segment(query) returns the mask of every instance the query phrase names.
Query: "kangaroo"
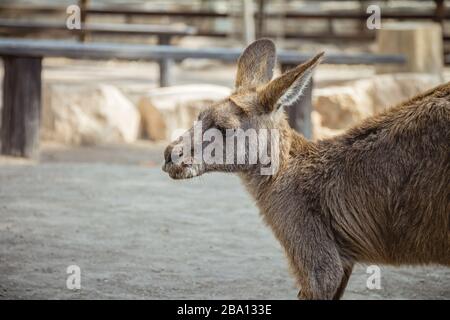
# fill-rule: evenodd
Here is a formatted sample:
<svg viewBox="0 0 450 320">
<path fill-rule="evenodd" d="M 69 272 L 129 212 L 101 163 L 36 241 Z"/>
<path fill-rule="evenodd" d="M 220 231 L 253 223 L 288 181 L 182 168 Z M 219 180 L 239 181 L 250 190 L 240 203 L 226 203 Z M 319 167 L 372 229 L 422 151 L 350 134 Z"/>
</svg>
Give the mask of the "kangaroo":
<svg viewBox="0 0 450 320">
<path fill-rule="evenodd" d="M 185 179 L 216 171 L 236 173 L 254 199 L 264 219 L 285 250 L 292 271 L 300 288 L 298 299 L 341 299 L 355 263 L 362 263 L 399 265 L 436 264 L 450 267 L 450 82 L 369 118 L 338 136 L 315 142 L 309 141 L 289 127 L 284 110 L 300 97 L 314 70 L 323 57 L 323 52 L 272 80 L 276 57 L 275 44 L 269 39 L 260 39 L 248 46 L 239 58 L 234 92 L 226 99 L 206 108 L 199 115 L 203 132 L 209 129 L 250 129 L 259 130 L 268 128 L 278 130 L 278 170 L 270 175 L 261 175 L 261 163 L 227 164 L 192 163 L 192 154 L 179 149 L 188 143 L 191 149 L 191 141 L 180 138 L 169 144 L 164 153 L 165 159 L 163 170 L 175 179 Z M 187 131 L 187 137 L 193 138 L 194 128 Z M 173 161 L 175 153 L 182 161 Z M 276 143 L 267 138 L 267 145 Z"/>
</svg>

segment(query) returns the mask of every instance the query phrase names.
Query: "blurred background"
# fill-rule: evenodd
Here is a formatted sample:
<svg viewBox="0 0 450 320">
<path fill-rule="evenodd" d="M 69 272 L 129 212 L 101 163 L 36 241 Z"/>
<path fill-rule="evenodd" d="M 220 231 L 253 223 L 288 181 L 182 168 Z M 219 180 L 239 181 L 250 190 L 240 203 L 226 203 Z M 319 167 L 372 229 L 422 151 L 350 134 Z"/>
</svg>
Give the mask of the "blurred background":
<svg viewBox="0 0 450 320">
<path fill-rule="evenodd" d="M 367 117 L 450 80 L 450 0 L 394 1 L 205 0 L 159 1 L 81 0 L 0 0 L 0 78 L 2 82 L 0 105 L 0 298 L 295 298 L 297 293 L 281 249 L 259 217 L 255 208 L 236 178 L 217 174 L 183 182 L 174 182 L 160 172 L 163 147 L 173 137 L 191 126 L 201 108 L 227 96 L 233 89 L 237 57 L 244 47 L 255 39 L 267 37 L 275 41 L 280 55 L 276 73 L 286 70 L 323 50 L 328 58 L 318 68 L 302 101 L 288 111 L 291 125 L 311 140 L 324 139 L 340 133 Z M 383 268 L 382 290 L 367 290 L 365 267 L 359 265 L 344 298 L 450 298 L 450 272 L 440 268 Z M 82 271 L 82 290 L 70 291 L 65 286 L 66 266 L 78 264 Z"/>
</svg>

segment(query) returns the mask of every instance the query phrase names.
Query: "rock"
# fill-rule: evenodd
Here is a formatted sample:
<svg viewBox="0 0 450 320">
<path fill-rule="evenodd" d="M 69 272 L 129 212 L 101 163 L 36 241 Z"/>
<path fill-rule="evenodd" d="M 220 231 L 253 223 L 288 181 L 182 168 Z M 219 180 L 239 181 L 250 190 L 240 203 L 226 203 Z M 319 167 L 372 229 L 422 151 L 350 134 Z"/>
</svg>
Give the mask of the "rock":
<svg viewBox="0 0 450 320">
<path fill-rule="evenodd" d="M 191 127 L 196 119 L 200 109 L 228 96 L 232 92 L 229 88 L 221 86 L 199 84 L 201 85 L 189 85 L 158 88 L 153 89 L 139 101 L 138 105 L 142 120 L 142 126 L 147 137 L 152 140 L 171 140 L 175 135 L 180 134 Z"/>
<path fill-rule="evenodd" d="M 185 70 L 204 70 L 208 69 L 217 68 L 222 65 L 220 61 L 212 59 L 202 59 L 186 58 L 180 63 L 180 67 L 184 69 Z"/>
<path fill-rule="evenodd" d="M 368 89 L 369 96 L 373 102 L 373 107 L 375 113 L 408 100 L 415 96 L 441 84 L 442 80 L 439 75 L 427 74 L 417 74 L 399 73 L 401 74 L 383 75 L 376 76 L 369 80 Z"/>
<path fill-rule="evenodd" d="M 339 134 L 343 132 L 345 130 L 339 130 L 327 128 L 328 127 L 323 126 L 322 122 L 322 118 L 320 114 L 316 111 L 312 111 L 311 117 L 312 121 L 313 129 L 313 140 L 319 140 L 329 138 Z"/>
<path fill-rule="evenodd" d="M 315 110 L 320 114 L 322 126 L 332 129 L 347 129 L 365 118 L 392 106 L 407 100 L 414 96 L 440 84 L 442 79 L 437 75 L 404 73 L 402 74 L 393 74 L 379 75 L 369 78 L 349 82 L 344 85 L 315 89 L 313 93 L 313 105 Z"/>
<path fill-rule="evenodd" d="M 47 140 L 76 145 L 122 142 L 130 143 L 138 139 L 140 120 L 140 115 L 136 108 L 116 87 L 109 85 L 100 85 L 92 86 L 83 85 L 52 84 L 44 86 L 41 136 L 43 140 Z"/>
<path fill-rule="evenodd" d="M 372 113 L 372 104 L 370 98 L 365 90 L 361 90 L 361 86 L 333 86 L 314 90 L 313 95 L 313 108 L 320 114 L 322 126 L 334 129 L 344 129 L 349 127 L 358 122 Z"/>
</svg>

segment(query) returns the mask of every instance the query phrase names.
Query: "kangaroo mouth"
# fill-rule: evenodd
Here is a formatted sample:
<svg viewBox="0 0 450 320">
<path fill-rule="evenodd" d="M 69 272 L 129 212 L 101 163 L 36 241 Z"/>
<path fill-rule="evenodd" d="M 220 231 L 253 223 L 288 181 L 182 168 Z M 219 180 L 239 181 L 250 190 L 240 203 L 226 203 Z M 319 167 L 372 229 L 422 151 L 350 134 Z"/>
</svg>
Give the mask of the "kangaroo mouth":
<svg viewBox="0 0 450 320">
<path fill-rule="evenodd" d="M 204 173 L 203 166 L 196 164 L 190 165 L 192 164 L 182 164 L 180 165 L 172 163 L 166 163 L 162 166 L 162 170 L 167 173 L 173 179 L 177 180 L 186 179 L 190 179 L 201 175 Z"/>
</svg>

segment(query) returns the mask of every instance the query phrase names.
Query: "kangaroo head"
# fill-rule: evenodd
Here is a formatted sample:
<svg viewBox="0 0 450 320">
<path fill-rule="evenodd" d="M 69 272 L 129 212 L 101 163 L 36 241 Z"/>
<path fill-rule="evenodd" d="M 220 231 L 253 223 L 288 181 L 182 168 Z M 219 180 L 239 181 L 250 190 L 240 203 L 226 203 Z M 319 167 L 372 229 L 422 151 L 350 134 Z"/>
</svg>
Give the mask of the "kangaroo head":
<svg viewBox="0 0 450 320">
<path fill-rule="evenodd" d="M 266 38 L 254 42 L 247 47 L 239 58 L 234 92 L 227 98 L 212 105 L 201 111 L 193 127 L 167 147 L 164 154 L 165 158 L 163 168 L 173 179 L 183 179 L 190 178 L 212 171 L 237 172 L 249 170 L 260 169 L 264 166 L 270 169 L 267 174 L 277 169 L 273 164 L 283 143 L 283 132 L 290 130 L 283 109 L 293 104 L 301 95 L 312 75 L 314 67 L 318 65 L 323 54 L 319 54 L 310 60 L 290 70 L 279 77 L 271 81 L 276 61 L 276 51 L 274 43 Z"/>
</svg>

